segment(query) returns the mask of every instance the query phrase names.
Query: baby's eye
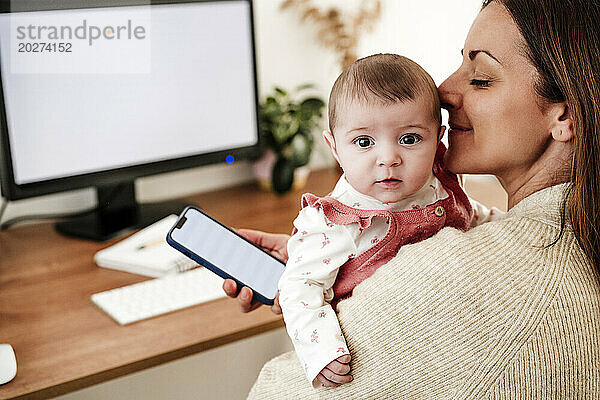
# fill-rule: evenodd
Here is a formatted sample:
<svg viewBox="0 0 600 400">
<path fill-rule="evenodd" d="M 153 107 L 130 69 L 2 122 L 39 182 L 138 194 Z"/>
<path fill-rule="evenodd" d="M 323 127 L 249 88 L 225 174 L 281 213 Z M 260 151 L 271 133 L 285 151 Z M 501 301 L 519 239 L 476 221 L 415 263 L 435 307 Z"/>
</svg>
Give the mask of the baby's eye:
<svg viewBox="0 0 600 400">
<path fill-rule="evenodd" d="M 413 145 L 421 141 L 421 137 L 419 135 L 415 134 L 405 134 L 399 139 L 399 143 L 403 145 Z"/>
<path fill-rule="evenodd" d="M 373 145 L 375 143 L 374 142 L 371 138 L 365 137 L 360 137 L 356 139 L 355 138 L 354 144 L 355 144 L 359 147 L 364 149 L 369 147 Z"/>
</svg>

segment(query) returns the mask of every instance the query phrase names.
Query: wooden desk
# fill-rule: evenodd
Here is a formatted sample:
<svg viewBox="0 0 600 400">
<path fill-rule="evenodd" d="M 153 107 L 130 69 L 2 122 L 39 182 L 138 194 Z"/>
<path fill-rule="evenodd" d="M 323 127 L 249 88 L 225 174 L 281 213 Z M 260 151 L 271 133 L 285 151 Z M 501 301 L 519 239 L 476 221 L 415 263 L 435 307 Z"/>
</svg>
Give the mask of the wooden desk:
<svg viewBox="0 0 600 400">
<path fill-rule="evenodd" d="M 149 278 L 97 267 L 92 259 L 95 252 L 116 242 L 98 243 L 64 237 L 55 232 L 51 224 L 41 224 L 12 229 L 0 233 L 0 343 L 10 343 L 15 350 L 18 364 L 18 373 L 14 380 L 0 387 L 0 399 L 20 398 L 42 399 L 59 395 L 280 327 L 283 321 L 266 307 L 247 314 L 240 313 L 235 300 L 222 299 L 122 327 L 115 322 L 90 301 L 91 294 L 142 281 Z M 301 191 L 296 191 L 280 197 L 258 190 L 254 184 L 189 197 L 185 200 L 198 205 L 229 226 L 254 228 L 274 232 L 291 232 L 291 223 L 299 210 Z M 335 169 L 312 172 L 306 190 L 322 196 L 331 190 L 339 175 Z"/>
</svg>

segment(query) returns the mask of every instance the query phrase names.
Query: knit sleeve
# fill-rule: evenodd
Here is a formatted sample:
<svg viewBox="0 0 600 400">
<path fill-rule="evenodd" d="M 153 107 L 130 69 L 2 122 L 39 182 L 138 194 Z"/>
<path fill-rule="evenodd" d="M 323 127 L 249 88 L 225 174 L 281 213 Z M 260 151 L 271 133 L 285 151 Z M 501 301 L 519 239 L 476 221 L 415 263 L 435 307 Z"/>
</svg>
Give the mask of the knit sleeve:
<svg viewBox="0 0 600 400">
<path fill-rule="evenodd" d="M 320 208 L 314 208 L 309 206 L 302 209 L 294 224 L 297 231 L 288 242 L 289 259 L 284 273 L 279 282 L 280 302 L 288 334 L 301 361 L 308 380 L 317 385 L 316 377 L 323 368 L 332 361 L 349 352 L 335 313 L 328 301 L 333 298 L 333 286 L 339 267 L 345 263 L 351 254 L 356 254 L 356 248 L 354 239 L 346 227 L 329 222 Z"/>
</svg>

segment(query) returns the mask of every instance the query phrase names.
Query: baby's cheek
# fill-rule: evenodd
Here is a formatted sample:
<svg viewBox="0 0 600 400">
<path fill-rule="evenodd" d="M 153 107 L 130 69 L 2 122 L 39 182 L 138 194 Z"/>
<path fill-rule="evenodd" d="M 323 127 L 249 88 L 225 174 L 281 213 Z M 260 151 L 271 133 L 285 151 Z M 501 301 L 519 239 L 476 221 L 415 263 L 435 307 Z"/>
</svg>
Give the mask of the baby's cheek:
<svg viewBox="0 0 600 400">
<path fill-rule="evenodd" d="M 422 188 L 429 180 L 430 177 L 432 173 L 431 168 L 427 169 L 424 167 L 420 169 L 420 171 L 415 173 L 414 187 L 415 191 L 415 192 Z"/>
</svg>

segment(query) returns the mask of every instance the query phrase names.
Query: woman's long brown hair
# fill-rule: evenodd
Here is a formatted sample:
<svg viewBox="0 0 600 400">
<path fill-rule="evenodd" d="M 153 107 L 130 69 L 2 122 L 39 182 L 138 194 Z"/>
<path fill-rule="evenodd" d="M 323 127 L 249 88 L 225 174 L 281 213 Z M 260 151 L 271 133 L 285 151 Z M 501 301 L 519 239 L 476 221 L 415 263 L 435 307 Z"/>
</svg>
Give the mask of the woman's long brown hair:
<svg viewBox="0 0 600 400">
<path fill-rule="evenodd" d="M 600 0 L 484 0 L 482 8 L 494 1 L 502 5 L 508 10 L 524 38 L 527 45 L 526 54 L 539 73 L 534 86 L 539 96 L 549 103 L 565 102 L 573 120 L 575 133 L 571 172 L 571 186 L 564 201 L 562 217 L 563 228 L 568 220 L 580 246 L 592 264 L 600 271 Z"/>
</svg>

